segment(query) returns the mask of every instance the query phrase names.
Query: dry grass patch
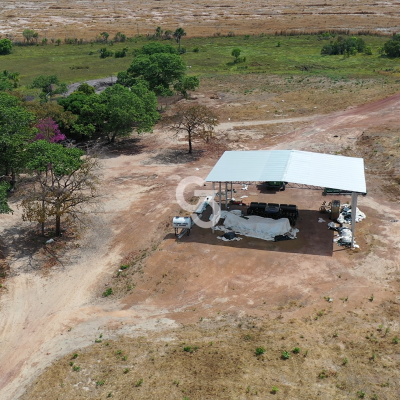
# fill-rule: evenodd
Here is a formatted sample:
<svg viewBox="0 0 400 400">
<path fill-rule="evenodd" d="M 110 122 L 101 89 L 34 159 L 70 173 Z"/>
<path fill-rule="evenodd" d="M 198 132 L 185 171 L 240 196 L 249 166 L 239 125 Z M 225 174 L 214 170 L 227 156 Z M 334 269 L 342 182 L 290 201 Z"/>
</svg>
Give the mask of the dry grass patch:
<svg viewBox="0 0 400 400">
<path fill-rule="evenodd" d="M 398 361 L 399 332 L 396 324 L 386 322 L 386 312 L 391 311 L 390 317 L 398 317 L 394 304 L 382 303 L 370 314 L 360 311 L 331 314 L 329 308 L 323 313 L 318 310 L 300 320 L 258 319 L 249 317 L 240 319 L 227 315 L 222 316 L 219 321 L 203 319 L 196 325 L 184 326 L 180 329 L 133 338 L 123 337 L 116 341 L 108 341 L 106 332 L 96 339 L 97 343 L 87 349 L 70 354 L 47 369 L 27 392 L 23 399 L 69 399 L 73 398 L 92 399 L 114 398 L 119 399 L 246 399 L 250 398 L 307 399 L 342 399 L 357 398 L 357 391 L 366 393 L 366 398 L 395 399 L 400 394 Z"/>
</svg>

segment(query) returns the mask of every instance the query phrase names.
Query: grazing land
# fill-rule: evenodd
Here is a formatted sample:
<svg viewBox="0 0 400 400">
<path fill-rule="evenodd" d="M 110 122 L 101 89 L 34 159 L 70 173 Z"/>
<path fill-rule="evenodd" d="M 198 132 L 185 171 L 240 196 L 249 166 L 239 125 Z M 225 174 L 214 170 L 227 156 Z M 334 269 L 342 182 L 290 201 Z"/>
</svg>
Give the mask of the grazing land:
<svg viewBox="0 0 400 400">
<path fill-rule="evenodd" d="M 83 231 L 72 226 L 51 244 L 38 235 L 38 226 L 21 221 L 20 196 L 17 190 L 9 199 L 15 214 L 0 216 L 0 396 L 1 400 L 108 399 L 301 399 L 375 399 L 394 400 L 400 398 L 400 300 L 399 294 L 400 176 L 400 71 L 397 60 L 379 56 L 378 51 L 388 37 L 362 35 L 374 54 L 350 56 L 320 56 L 320 50 L 327 41 L 322 36 L 299 33 L 342 29 L 387 34 L 397 30 L 398 4 L 361 2 L 344 4 L 307 2 L 268 4 L 259 2 L 189 3 L 183 0 L 174 2 L 32 1 L 22 4 L 5 0 L 0 15 L 3 33 L 13 34 L 20 41 L 23 28 L 32 28 L 48 39 L 75 37 L 90 40 L 106 30 L 111 34 L 121 31 L 130 36 L 152 33 L 157 25 L 170 30 L 182 25 L 189 34 L 182 39 L 189 73 L 200 76 L 200 87 L 188 101 L 174 96 L 173 101 L 159 99 L 163 117 L 152 133 L 132 136 L 98 148 L 102 166 L 102 204 L 93 217 L 85 217 Z M 173 216 L 185 214 L 176 202 L 175 189 L 183 178 L 194 175 L 205 178 L 224 150 L 255 150 L 259 149 L 294 149 L 364 157 L 368 195 L 359 199 L 359 207 L 368 217 L 356 226 L 357 251 L 333 244 L 333 232 L 327 229 L 328 216 L 318 211 L 323 200 L 322 191 L 291 188 L 276 193 L 251 184 L 246 192 L 236 185 L 237 195 L 245 200 L 297 204 L 300 211 L 298 239 L 274 243 L 246 237 L 238 243 L 218 240 L 220 233 L 195 227 L 190 235 L 176 241 L 171 224 Z M 113 51 L 129 47 L 128 57 L 100 59 L 98 51 L 105 44 L 14 46 L 12 55 L 0 58 L 2 69 L 21 72 L 22 94 L 30 93 L 28 86 L 39 74 L 57 74 L 61 81 L 69 83 L 115 75 L 129 66 L 133 51 L 149 41 L 140 36 L 109 47 Z M 195 139 L 193 155 L 187 154 L 187 138 L 169 131 L 164 116 L 173 115 L 178 103 L 187 101 L 208 105 L 220 115 L 220 123 L 211 145 Z M 240 48 L 246 62 L 233 63 L 232 49 Z M 197 202 L 192 186 L 184 194 L 188 201 Z M 274 36 L 282 31 L 292 31 L 294 36 Z M 345 179 L 352 171 L 335 171 Z M 351 200 L 346 196 L 340 196 L 342 204 Z"/>
</svg>

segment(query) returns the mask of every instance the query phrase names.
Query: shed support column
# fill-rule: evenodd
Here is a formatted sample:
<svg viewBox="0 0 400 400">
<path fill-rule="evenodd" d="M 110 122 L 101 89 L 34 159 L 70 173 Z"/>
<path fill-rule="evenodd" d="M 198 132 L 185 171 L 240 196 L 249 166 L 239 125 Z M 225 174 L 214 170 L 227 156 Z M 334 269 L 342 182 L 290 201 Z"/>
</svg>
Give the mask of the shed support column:
<svg viewBox="0 0 400 400">
<path fill-rule="evenodd" d="M 225 182 L 225 210 L 227 210 L 228 202 L 227 203 L 227 198 L 228 194 L 227 193 L 228 188 L 228 184 L 229 183 Z"/>
<path fill-rule="evenodd" d="M 230 187 L 231 191 L 231 201 L 233 198 L 233 184 L 231 181 L 231 189 Z"/>
<path fill-rule="evenodd" d="M 352 236 L 351 248 L 354 248 L 355 229 L 356 221 L 357 200 L 358 195 L 356 192 L 352 192 L 351 203 L 351 218 L 352 222 L 351 226 Z"/>
<path fill-rule="evenodd" d="M 222 201 L 221 199 L 222 195 L 221 182 L 219 182 L 219 205 L 220 211 L 222 206 Z"/>
<path fill-rule="evenodd" d="M 212 182 L 212 201 L 215 205 L 215 182 Z M 212 232 L 213 234 L 215 230 L 214 227 L 214 219 L 215 215 L 214 215 L 213 214 L 212 225 Z M 214 206 L 213 209 L 213 213 L 215 214 L 215 211 Z"/>
</svg>

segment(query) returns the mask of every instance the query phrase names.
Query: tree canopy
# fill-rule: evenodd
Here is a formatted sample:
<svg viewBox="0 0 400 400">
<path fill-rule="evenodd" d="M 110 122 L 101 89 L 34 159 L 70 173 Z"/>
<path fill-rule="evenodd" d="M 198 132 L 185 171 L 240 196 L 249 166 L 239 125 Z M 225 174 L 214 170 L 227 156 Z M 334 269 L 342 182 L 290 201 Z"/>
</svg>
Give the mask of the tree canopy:
<svg viewBox="0 0 400 400">
<path fill-rule="evenodd" d="M 67 92 L 67 86 L 65 83 L 61 83 L 56 75 L 41 75 L 33 80 L 32 85 L 31 83 L 31 88 L 41 89 L 40 97 L 42 101 L 47 101 L 53 96 L 57 94 L 61 94 Z"/>
<path fill-rule="evenodd" d="M 4 38 L 5 39 L 0 39 L 0 55 L 7 55 L 11 53 L 12 49 L 12 43 L 10 39 Z"/>
<path fill-rule="evenodd" d="M 339 36 L 335 41 L 328 44 L 325 44 L 321 50 L 321 55 L 354 55 L 358 53 L 362 53 L 366 48 L 366 44 L 363 38 L 352 37 L 346 38 Z"/>
<path fill-rule="evenodd" d="M 192 152 L 192 138 L 200 138 L 208 142 L 211 137 L 213 136 L 214 128 L 218 125 L 219 121 L 218 117 L 211 108 L 204 105 L 196 104 L 182 104 L 179 108 L 176 114 L 172 119 L 172 124 L 171 128 L 177 132 L 184 131 L 187 135 L 190 155 Z"/>
<path fill-rule="evenodd" d="M 181 52 L 181 38 L 184 36 L 186 36 L 186 33 L 183 28 L 179 27 L 181 28 L 177 28 L 173 34 L 173 36 L 176 40 L 179 46 L 179 52 Z"/>
<path fill-rule="evenodd" d="M 35 116 L 20 105 L 20 102 L 17 98 L 5 93 L 0 93 L 0 166 L 3 170 L 5 175 L 12 174 L 12 184 L 14 187 L 16 174 L 23 166 L 23 159 L 26 142 L 33 139 L 37 131 L 32 125 L 35 120 Z"/>
<path fill-rule="evenodd" d="M 127 72 L 118 74 L 118 82 L 126 86 L 131 86 L 140 81 L 141 80 L 148 81 L 149 89 L 153 91 L 158 95 L 170 95 L 173 93 L 171 87 L 184 78 L 186 71 L 186 66 L 180 55 L 171 53 L 167 50 L 169 52 L 159 52 L 151 54 L 140 54 L 135 57 Z M 168 47 L 158 44 L 152 48 L 156 48 L 160 49 Z"/>
<path fill-rule="evenodd" d="M 384 53 L 389 57 L 400 57 L 400 34 L 395 34 L 392 39 L 388 41 L 384 44 L 383 49 Z"/>
<path fill-rule="evenodd" d="M 97 161 L 88 156 L 83 158 L 84 151 L 76 148 L 66 148 L 61 145 L 43 140 L 39 140 L 29 144 L 26 148 L 26 168 L 33 178 L 33 186 L 25 194 L 21 205 L 23 209 L 23 220 L 34 221 L 44 224 L 49 218 L 55 218 L 57 236 L 61 235 L 61 218 L 65 216 L 75 218 L 86 211 L 86 206 L 92 204 L 97 197 L 97 188 L 99 180 L 97 171 L 99 166 Z"/>
</svg>

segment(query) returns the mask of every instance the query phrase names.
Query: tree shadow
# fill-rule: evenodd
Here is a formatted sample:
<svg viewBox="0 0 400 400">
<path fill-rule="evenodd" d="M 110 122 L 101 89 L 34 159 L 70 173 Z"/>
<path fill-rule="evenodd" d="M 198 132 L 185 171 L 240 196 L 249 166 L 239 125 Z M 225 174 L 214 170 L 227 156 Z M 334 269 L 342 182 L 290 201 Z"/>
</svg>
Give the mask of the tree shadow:
<svg viewBox="0 0 400 400">
<path fill-rule="evenodd" d="M 123 139 L 114 143 L 108 144 L 103 147 L 102 156 L 104 158 L 113 158 L 118 157 L 122 155 L 134 155 L 141 154 L 145 150 L 147 146 L 143 143 L 142 138 L 138 137 Z"/>
<path fill-rule="evenodd" d="M 186 149 L 178 148 L 170 148 L 164 150 L 142 162 L 143 165 L 160 164 L 184 164 L 193 162 L 199 160 L 204 154 L 206 150 L 200 149 L 193 150 L 192 154 L 189 154 Z"/>
</svg>

